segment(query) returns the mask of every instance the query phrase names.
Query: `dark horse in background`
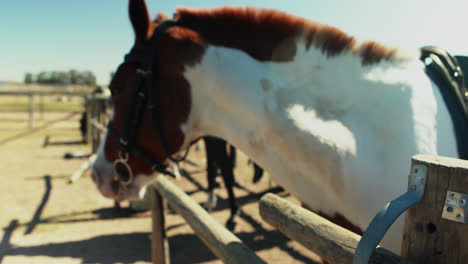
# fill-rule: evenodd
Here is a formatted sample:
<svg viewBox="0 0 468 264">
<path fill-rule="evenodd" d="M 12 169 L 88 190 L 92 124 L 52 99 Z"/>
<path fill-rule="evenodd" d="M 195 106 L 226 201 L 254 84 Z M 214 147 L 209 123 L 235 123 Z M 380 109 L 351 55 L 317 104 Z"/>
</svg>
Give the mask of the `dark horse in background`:
<svg viewBox="0 0 468 264">
<path fill-rule="evenodd" d="M 225 140 L 211 136 L 207 136 L 203 138 L 205 145 L 207 160 L 206 166 L 207 174 L 208 187 L 207 191 L 209 196 L 207 203 L 207 208 L 210 213 L 216 205 L 216 196 L 214 193 L 214 189 L 219 186 L 216 180 L 219 170 L 223 179 L 228 195 L 229 204 L 231 215 L 226 223 L 226 227 L 233 231 L 235 224 L 235 218 L 239 212 L 239 207 L 236 200 L 233 189 L 235 184 L 234 170 L 236 162 L 236 150 L 234 146 L 228 144 Z M 254 171 L 253 182 L 255 183 L 259 181 L 263 174 L 263 169 L 254 162 Z M 229 152 L 227 150 L 229 145 Z"/>
</svg>

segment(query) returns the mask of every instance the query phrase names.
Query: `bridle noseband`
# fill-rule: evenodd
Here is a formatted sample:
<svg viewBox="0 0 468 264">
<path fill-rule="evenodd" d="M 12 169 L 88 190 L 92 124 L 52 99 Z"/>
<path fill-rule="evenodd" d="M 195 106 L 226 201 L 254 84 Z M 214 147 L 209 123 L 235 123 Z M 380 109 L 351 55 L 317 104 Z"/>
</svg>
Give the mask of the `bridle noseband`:
<svg viewBox="0 0 468 264">
<path fill-rule="evenodd" d="M 136 63 L 138 67 L 136 72 L 137 74 L 134 84 L 135 88 L 129 99 L 129 108 L 126 115 L 125 122 L 126 125 L 121 136 L 114 127 L 112 121 L 109 121 L 107 129 L 109 135 L 119 142 L 120 147 L 119 158 L 113 162 L 114 175 L 113 182 L 117 184 L 127 185 L 131 183 L 133 179 L 133 172 L 128 162 L 129 153 L 133 153 L 139 158 L 146 162 L 153 170 L 175 177 L 173 173 L 167 170 L 169 164 L 163 164 L 151 158 L 141 147 L 136 144 L 136 134 L 145 106 L 149 114 L 153 127 L 158 133 L 160 143 L 167 157 L 173 162 L 178 163 L 186 158 L 188 150 L 182 158 L 178 159 L 171 156 L 164 139 L 160 122 L 154 112 L 156 108 L 152 88 L 153 80 L 157 78 L 158 71 L 153 62 L 157 60 L 159 46 L 163 33 L 170 27 L 177 25 L 177 21 L 167 20 L 158 25 L 155 29 L 153 35 L 142 53 L 132 50 L 125 56 L 124 62 Z M 128 175 L 122 175 L 127 171 Z"/>
</svg>

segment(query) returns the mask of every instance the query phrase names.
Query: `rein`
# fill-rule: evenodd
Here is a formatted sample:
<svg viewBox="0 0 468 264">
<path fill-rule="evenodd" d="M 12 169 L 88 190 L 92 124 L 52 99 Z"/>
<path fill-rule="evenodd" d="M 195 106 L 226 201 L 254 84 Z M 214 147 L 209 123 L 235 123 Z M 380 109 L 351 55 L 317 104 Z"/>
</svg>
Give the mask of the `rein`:
<svg viewBox="0 0 468 264">
<path fill-rule="evenodd" d="M 143 52 L 139 52 L 132 50 L 124 57 L 124 62 L 129 62 L 138 64 L 137 73 L 132 94 L 129 103 L 130 107 L 127 112 L 125 120 L 126 127 L 125 127 L 121 136 L 114 127 L 112 121 L 109 122 L 107 130 L 110 136 L 119 143 L 120 147 L 119 158 L 113 162 L 114 176 L 113 181 L 117 184 L 129 185 L 132 181 L 134 176 L 131 168 L 128 162 L 129 153 L 133 153 L 139 158 L 146 162 L 152 169 L 161 173 L 175 177 L 173 173 L 167 170 L 169 165 L 158 162 L 149 156 L 140 146 L 136 145 L 136 132 L 138 127 L 144 110 L 148 111 L 153 128 L 158 132 L 158 138 L 163 149 L 169 160 L 177 164 L 185 159 L 188 154 L 188 149 L 182 158 L 176 158 L 172 157 L 165 142 L 160 123 L 155 111 L 154 96 L 152 90 L 153 79 L 157 79 L 157 70 L 153 62 L 157 60 L 157 53 L 162 35 L 168 28 L 177 25 L 177 21 L 167 20 L 157 26 L 148 44 Z"/>
</svg>

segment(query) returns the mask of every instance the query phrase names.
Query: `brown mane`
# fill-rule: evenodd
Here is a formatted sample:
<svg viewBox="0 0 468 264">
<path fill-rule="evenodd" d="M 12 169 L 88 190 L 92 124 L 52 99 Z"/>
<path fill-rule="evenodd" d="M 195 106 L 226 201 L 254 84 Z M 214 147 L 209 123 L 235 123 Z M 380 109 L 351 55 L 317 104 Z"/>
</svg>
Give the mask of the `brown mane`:
<svg viewBox="0 0 468 264">
<path fill-rule="evenodd" d="M 363 65 L 379 62 L 383 59 L 389 59 L 394 55 L 395 51 L 375 42 L 368 42 L 357 48 L 355 38 L 334 27 L 318 23 L 280 11 L 247 7 L 223 7 L 214 9 L 194 9 L 179 8 L 174 16 L 183 26 L 195 30 L 210 44 L 239 49 L 244 51 L 256 59 L 262 61 L 289 61 L 293 59 L 296 52 L 296 42 L 299 37 L 305 36 L 307 41 L 307 48 L 313 46 L 319 49 L 328 56 L 335 56 L 344 51 L 349 51 L 360 54 Z"/>
</svg>

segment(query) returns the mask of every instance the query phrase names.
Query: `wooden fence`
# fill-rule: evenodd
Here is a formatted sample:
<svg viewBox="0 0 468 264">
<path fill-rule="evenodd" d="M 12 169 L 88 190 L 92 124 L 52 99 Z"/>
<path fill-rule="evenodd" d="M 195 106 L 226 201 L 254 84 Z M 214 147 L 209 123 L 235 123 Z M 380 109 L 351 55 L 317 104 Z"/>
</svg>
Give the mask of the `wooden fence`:
<svg viewBox="0 0 468 264">
<path fill-rule="evenodd" d="M 103 135 L 106 131 L 105 125 L 103 125 L 108 123 L 109 115 L 107 105 L 108 97 L 106 96 L 95 94 L 87 94 L 84 96 L 85 100 L 85 109 L 87 117 L 87 127 L 86 125 L 88 142 L 91 144 L 91 154 L 89 158 L 81 165 L 79 169 L 74 172 L 69 179 L 69 183 L 71 184 L 77 181 L 92 165 L 96 158 L 96 153 L 98 149 L 101 139 Z"/>
<path fill-rule="evenodd" d="M 23 96 L 28 97 L 28 110 L 29 115 L 28 122 L 28 127 L 33 129 L 35 121 L 35 112 L 37 111 L 35 108 L 35 99 L 38 98 L 40 99 L 39 111 L 42 115 L 43 109 L 43 103 L 42 96 L 66 96 L 75 97 L 77 96 L 82 97 L 87 93 L 81 92 L 70 92 L 64 91 L 46 90 L 43 91 L 0 91 L 0 96 Z"/>
<path fill-rule="evenodd" d="M 192 228 L 196 234 L 213 252 L 220 259 L 225 263 L 266 263 L 251 251 L 236 237 L 215 220 L 200 206 L 181 190 L 174 185 L 166 176 L 159 175 L 154 185 L 152 248 L 153 264 L 169 264 L 169 247 L 164 227 L 164 210 L 165 206 L 163 200 L 168 202 L 174 210 L 182 216 Z M 266 194 L 259 203 L 261 216 L 267 222 L 292 239 L 297 241 L 330 263 L 352 263 L 354 252 L 360 239 L 360 236 L 340 227 L 317 215 L 297 205 L 291 203 L 273 194 Z M 380 247 L 375 253 L 371 263 L 392 264 L 404 264 L 410 262 Z"/>
<path fill-rule="evenodd" d="M 417 155 L 412 158 L 412 168 L 416 166 L 425 166 L 427 170 L 426 190 L 421 201 L 407 211 L 403 238 L 402 256 L 396 255 L 380 246 L 374 251 L 369 263 L 389 264 L 394 263 L 432 263 L 439 264 L 452 263 L 457 264 L 468 263 L 468 215 L 468 161 L 437 156 Z M 161 196 L 191 225 L 195 232 L 222 261 L 228 263 L 262 263 L 263 261 L 247 248 L 233 235 L 213 219 L 195 202 L 163 176 L 157 176 L 153 205 L 153 238 L 152 242 L 153 264 L 169 263 L 168 245 L 164 230 L 164 208 Z M 353 263 L 353 257 L 361 237 L 328 221 L 312 212 L 291 203 L 273 194 L 267 194 L 259 201 L 259 208 L 262 218 L 267 222 L 292 239 L 297 241 L 330 263 Z"/>
<path fill-rule="evenodd" d="M 92 153 L 96 153 L 101 139 L 106 130 L 105 125 L 109 120 L 109 116 L 107 104 L 109 97 L 97 94 L 89 94 L 85 96 L 85 105 L 87 116 L 87 131 L 88 141 L 91 145 L 91 149 Z"/>
<path fill-rule="evenodd" d="M 214 219 L 196 202 L 181 190 L 165 176 L 159 174 L 154 185 L 155 189 L 153 208 L 153 226 L 152 249 L 153 263 L 158 264 L 169 263 L 168 249 L 168 245 L 164 230 L 164 207 L 160 197 L 164 197 L 174 210 L 181 215 L 192 228 L 196 234 L 210 249 L 213 253 L 225 263 L 239 264 L 252 263 L 267 263 L 261 259 L 257 255 L 241 242 L 241 240 L 224 227 L 224 226 Z"/>
<path fill-rule="evenodd" d="M 405 229 L 403 238 L 402 256 L 397 256 L 382 248 L 376 248 L 370 263 L 452 263 L 457 264 L 468 263 L 468 226 L 465 217 L 468 198 L 468 161 L 443 157 L 423 155 L 415 155 L 412 160 L 412 168 L 417 165 L 427 166 L 427 174 L 426 189 L 422 201 L 408 210 L 405 219 Z M 321 256 L 330 263 L 353 263 L 353 257 L 357 244 L 361 240 L 359 236 L 333 224 L 317 215 L 298 206 L 294 205 L 272 194 L 267 194 L 259 201 L 260 213 L 264 220 L 274 226 L 289 237 L 297 241 Z"/>
</svg>

